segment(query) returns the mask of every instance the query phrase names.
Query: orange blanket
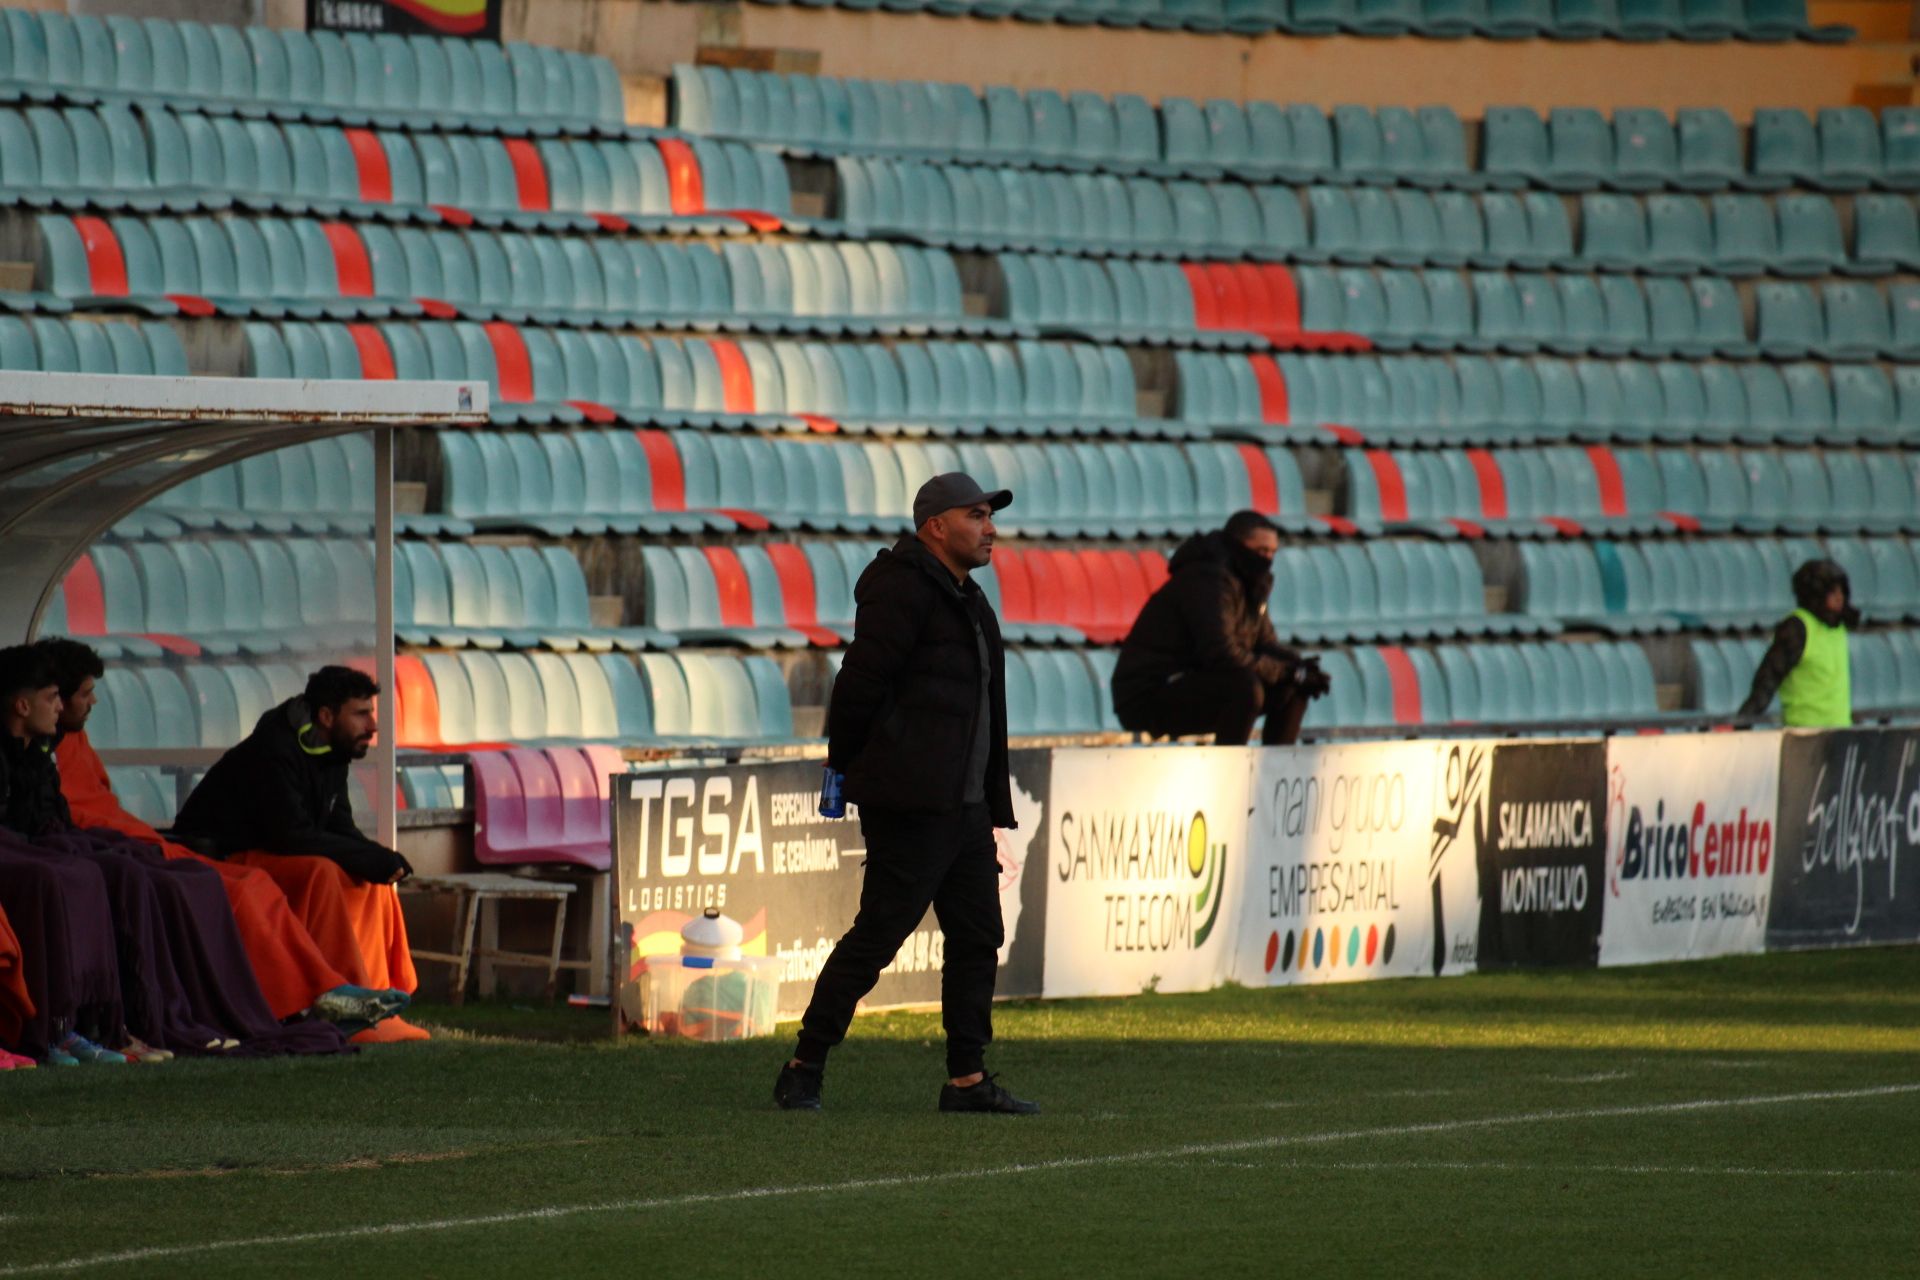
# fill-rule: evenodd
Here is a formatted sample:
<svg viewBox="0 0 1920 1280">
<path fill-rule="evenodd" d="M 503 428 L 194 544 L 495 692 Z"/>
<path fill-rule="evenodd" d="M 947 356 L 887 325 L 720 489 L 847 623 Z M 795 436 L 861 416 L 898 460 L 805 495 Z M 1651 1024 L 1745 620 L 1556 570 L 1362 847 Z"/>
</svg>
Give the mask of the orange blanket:
<svg viewBox="0 0 1920 1280">
<path fill-rule="evenodd" d="M 0 909 L 0 1048 L 19 1044 L 20 1031 L 35 1010 L 25 982 L 23 953 L 19 942 L 10 925 L 4 909 Z"/>
<path fill-rule="evenodd" d="M 275 1016 L 284 1018 L 309 1006 L 318 994 L 345 983 L 411 992 L 417 984 L 397 896 L 391 887 L 360 883 L 327 859 L 247 853 L 221 861 L 204 858 L 181 845 L 165 841 L 153 828 L 125 810 L 114 795 L 104 765 L 83 732 L 66 734 L 56 751 L 62 787 L 77 827 L 104 827 L 159 846 L 168 858 L 191 858 L 212 864 L 220 872 L 247 952 Z"/>
</svg>

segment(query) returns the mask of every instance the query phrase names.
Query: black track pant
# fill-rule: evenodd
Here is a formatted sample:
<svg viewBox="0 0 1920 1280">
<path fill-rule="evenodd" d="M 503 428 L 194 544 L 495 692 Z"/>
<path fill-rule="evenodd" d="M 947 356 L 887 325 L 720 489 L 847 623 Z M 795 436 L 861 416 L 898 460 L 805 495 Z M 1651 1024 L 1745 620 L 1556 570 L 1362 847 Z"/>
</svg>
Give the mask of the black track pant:
<svg viewBox="0 0 1920 1280">
<path fill-rule="evenodd" d="M 1217 745 L 1240 745 L 1249 742 L 1255 722 L 1264 710 L 1266 717 L 1262 738 L 1264 745 L 1283 745 L 1295 742 L 1309 701 L 1290 680 L 1267 685 L 1252 670 L 1212 670 L 1189 673 L 1115 710 L 1121 723 L 1129 731 L 1172 737 L 1212 733 Z"/>
<path fill-rule="evenodd" d="M 991 821 L 985 805 L 970 805 L 950 814 L 912 814 L 863 806 L 859 812 L 868 852 L 857 918 L 824 964 L 804 1017 L 795 1057 L 819 1064 L 844 1038 L 857 1006 L 932 905 L 944 937 L 942 1004 L 949 1073 L 956 1078 L 983 1070 L 983 1051 L 992 1038 L 991 1009 L 999 949 L 1003 940 L 998 871 Z"/>
</svg>

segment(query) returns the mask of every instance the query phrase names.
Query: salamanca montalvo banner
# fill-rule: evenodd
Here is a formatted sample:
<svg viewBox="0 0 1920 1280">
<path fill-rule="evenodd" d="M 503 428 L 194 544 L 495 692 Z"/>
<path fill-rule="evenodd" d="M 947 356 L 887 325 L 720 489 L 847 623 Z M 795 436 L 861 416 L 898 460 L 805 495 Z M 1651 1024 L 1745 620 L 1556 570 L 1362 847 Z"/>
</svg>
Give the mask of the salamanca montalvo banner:
<svg viewBox="0 0 1920 1280">
<path fill-rule="evenodd" d="M 1775 855 L 1775 821 L 1779 795 L 1781 734 L 1768 732 L 1614 738 L 1608 742 L 1605 882 L 1600 957 L 1602 965 L 1636 964 L 1756 952 L 1763 948 Z"/>
<path fill-rule="evenodd" d="M 1250 771 L 1255 752 L 1242 748 L 1171 747 L 1117 750 L 1062 750 L 1055 753 L 1051 783 L 1047 872 L 1044 987 L 1050 997 L 1207 990 L 1222 981 L 1235 948 L 1245 882 Z"/>
</svg>

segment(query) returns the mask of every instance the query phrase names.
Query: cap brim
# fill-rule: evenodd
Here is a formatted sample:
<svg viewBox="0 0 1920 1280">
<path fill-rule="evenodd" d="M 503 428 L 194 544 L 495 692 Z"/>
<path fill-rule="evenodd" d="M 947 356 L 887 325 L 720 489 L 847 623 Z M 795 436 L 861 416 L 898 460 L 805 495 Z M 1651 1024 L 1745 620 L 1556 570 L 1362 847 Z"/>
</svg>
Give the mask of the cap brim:
<svg viewBox="0 0 1920 1280">
<path fill-rule="evenodd" d="M 992 510 L 998 511 L 1007 507 L 1013 500 L 1013 496 L 1010 490 L 989 491 L 982 496 Z"/>
</svg>

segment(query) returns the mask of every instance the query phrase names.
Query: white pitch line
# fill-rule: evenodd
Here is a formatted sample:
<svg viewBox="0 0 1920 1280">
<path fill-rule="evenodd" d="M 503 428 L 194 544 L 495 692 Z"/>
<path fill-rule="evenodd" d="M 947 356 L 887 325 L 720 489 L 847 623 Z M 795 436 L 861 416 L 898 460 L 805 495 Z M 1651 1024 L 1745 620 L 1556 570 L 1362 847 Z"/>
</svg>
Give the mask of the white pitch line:
<svg viewBox="0 0 1920 1280">
<path fill-rule="evenodd" d="M 1879 1178 L 1920 1177 L 1920 1169 L 1835 1169 L 1670 1165 L 1563 1165 L 1517 1162 L 1483 1161 L 1347 1161 L 1331 1162 L 1290 1160 L 1264 1166 L 1242 1163 L 1229 1166 L 1244 1168 L 1273 1167 L 1304 1170 L 1377 1171 L 1509 1172 L 1524 1173 L 1652 1175 L 1664 1176 L 1738 1176 L 1742 1177 Z M 1224 1166 L 1224 1162 L 1208 1161 L 1212 1164 Z"/>
<path fill-rule="evenodd" d="M 933 1184 L 1078 1169 L 1106 1167 L 1352 1141 L 1570 1121 L 1625 1118 L 1902 1095 L 1920 1092 L 1920 1082 L 1846 1090 L 1818 1091 L 1573 1110 L 1553 1110 L 1198 1144 L 1133 1152 L 917 1174 L 566 1205 L 456 1218 L 430 1219 L 329 1230 L 198 1242 L 78 1256 L 54 1262 L 0 1266 L 0 1277 L 56 1273 L 241 1249 L 279 1247 L 342 1240 L 369 1240 L 383 1237 L 552 1220 L 592 1214 L 629 1213 L 867 1190 L 889 1190 Z"/>
</svg>

